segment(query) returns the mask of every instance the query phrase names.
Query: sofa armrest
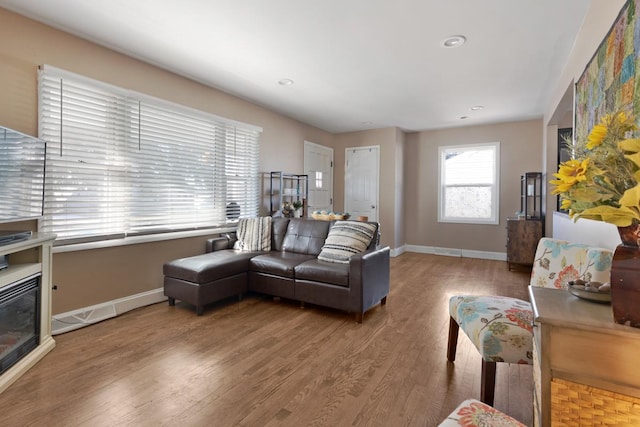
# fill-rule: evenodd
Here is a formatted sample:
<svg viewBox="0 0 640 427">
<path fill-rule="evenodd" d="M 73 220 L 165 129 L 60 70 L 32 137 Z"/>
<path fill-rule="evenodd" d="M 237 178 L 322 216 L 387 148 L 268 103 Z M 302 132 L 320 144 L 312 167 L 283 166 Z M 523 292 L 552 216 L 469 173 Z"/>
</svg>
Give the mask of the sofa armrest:
<svg viewBox="0 0 640 427">
<path fill-rule="evenodd" d="M 390 248 L 386 246 L 382 248 L 369 250 L 351 257 L 350 262 L 349 283 L 352 301 L 350 305 L 359 309 L 362 314 L 371 307 L 375 305 L 388 295 L 390 287 Z"/>
<path fill-rule="evenodd" d="M 211 238 L 206 241 L 206 251 L 207 253 L 228 248 L 229 239 L 227 237 L 221 236 L 219 237 Z"/>
<path fill-rule="evenodd" d="M 219 250 L 230 249 L 232 248 L 237 239 L 235 233 L 226 233 L 218 237 L 208 239 L 206 242 L 206 251 L 207 253 Z"/>
</svg>

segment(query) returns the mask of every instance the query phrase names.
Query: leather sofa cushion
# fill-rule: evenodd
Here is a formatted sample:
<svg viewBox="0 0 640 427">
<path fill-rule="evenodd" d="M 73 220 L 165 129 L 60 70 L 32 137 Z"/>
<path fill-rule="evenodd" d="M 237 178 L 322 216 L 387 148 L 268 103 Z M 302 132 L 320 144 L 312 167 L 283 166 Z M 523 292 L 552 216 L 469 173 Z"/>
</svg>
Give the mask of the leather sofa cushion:
<svg viewBox="0 0 640 427">
<path fill-rule="evenodd" d="M 282 251 L 282 247 L 285 235 L 286 234 L 289 222 L 289 218 L 281 217 L 272 218 L 272 232 L 271 251 Z"/>
<path fill-rule="evenodd" d="M 163 265 L 163 274 L 166 276 L 200 284 L 224 278 L 241 273 L 246 272 L 249 267 L 249 260 L 254 257 L 265 252 L 245 252 L 233 250 L 223 250 L 174 260 Z"/>
<path fill-rule="evenodd" d="M 311 255 L 315 257 L 319 255 L 329 231 L 330 223 L 326 221 L 320 221 L 305 219 L 290 219 L 286 235 L 284 239 L 282 250 L 288 252 Z"/>
<path fill-rule="evenodd" d="M 343 264 L 329 263 L 316 259 L 312 259 L 296 266 L 294 270 L 296 280 L 303 280 L 326 283 L 347 287 L 349 286 L 349 264 Z"/>
<path fill-rule="evenodd" d="M 249 268 L 251 271 L 268 274 L 276 275 L 289 278 L 294 278 L 294 267 L 299 264 L 315 257 L 313 255 L 309 255 L 285 252 L 279 252 L 271 251 L 271 253 L 259 255 L 251 259 L 249 263 Z"/>
</svg>

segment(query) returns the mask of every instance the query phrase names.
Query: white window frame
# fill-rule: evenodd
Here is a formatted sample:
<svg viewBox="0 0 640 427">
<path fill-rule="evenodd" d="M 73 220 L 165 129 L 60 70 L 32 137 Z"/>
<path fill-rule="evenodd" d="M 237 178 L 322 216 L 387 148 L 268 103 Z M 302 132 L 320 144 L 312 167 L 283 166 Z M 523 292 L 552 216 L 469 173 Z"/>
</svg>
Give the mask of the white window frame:
<svg viewBox="0 0 640 427">
<path fill-rule="evenodd" d="M 227 119 L 188 107 L 114 86 L 46 65 L 39 69 L 39 136 L 47 142 L 44 206 L 42 231 L 58 234 L 57 245 L 130 239 L 162 234 L 179 233 L 234 225 L 238 217 L 229 215 L 229 204 L 236 201 L 242 208 L 242 216 L 257 216 L 260 207 L 259 146 L 260 127 Z"/>
<path fill-rule="evenodd" d="M 500 142 L 491 142 L 486 143 L 445 146 L 438 147 L 438 222 L 449 223 L 484 224 L 499 225 L 499 207 L 500 203 L 499 199 L 500 165 Z M 476 217 L 467 217 L 447 216 L 445 212 L 446 200 L 446 184 L 445 180 L 446 174 L 446 156 L 452 152 L 458 151 L 477 151 L 479 150 L 492 150 L 494 163 L 492 183 L 487 183 L 467 182 L 462 185 L 466 187 L 473 186 L 491 187 L 491 213 L 488 218 Z M 451 186 L 462 186 L 460 184 Z"/>
</svg>

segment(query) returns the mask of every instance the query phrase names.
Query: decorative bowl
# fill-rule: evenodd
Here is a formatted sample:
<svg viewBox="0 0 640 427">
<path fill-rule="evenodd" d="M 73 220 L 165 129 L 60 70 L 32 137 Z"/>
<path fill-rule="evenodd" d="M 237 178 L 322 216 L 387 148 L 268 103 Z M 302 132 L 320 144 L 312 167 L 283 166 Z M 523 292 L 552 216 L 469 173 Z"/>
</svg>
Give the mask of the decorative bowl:
<svg viewBox="0 0 640 427">
<path fill-rule="evenodd" d="M 600 292 L 588 291 L 579 288 L 572 285 L 568 285 L 567 289 L 570 293 L 578 298 L 594 302 L 603 303 L 611 303 L 611 293 L 605 292 Z"/>
</svg>

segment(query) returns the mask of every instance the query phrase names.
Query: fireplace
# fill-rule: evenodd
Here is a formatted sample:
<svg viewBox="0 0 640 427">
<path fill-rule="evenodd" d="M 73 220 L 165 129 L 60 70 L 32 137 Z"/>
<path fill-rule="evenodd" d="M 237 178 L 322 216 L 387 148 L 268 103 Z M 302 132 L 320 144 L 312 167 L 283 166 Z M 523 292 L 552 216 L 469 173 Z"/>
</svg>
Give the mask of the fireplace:
<svg viewBox="0 0 640 427">
<path fill-rule="evenodd" d="M 40 291 L 41 274 L 37 273 L 0 288 L 0 375 L 6 371 L 40 344 Z"/>
<path fill-rule="evenodd" d="M 27 239 L 0 245 L 0 257 L 4 257 L 7 262 L 4 268 L 0 269 L 0 394 L 8 388 L 56 346 L 51 333 L 51 280 L 53 252 L 52 245 L 56 235 L 35 232 Z"/>
</svg>

